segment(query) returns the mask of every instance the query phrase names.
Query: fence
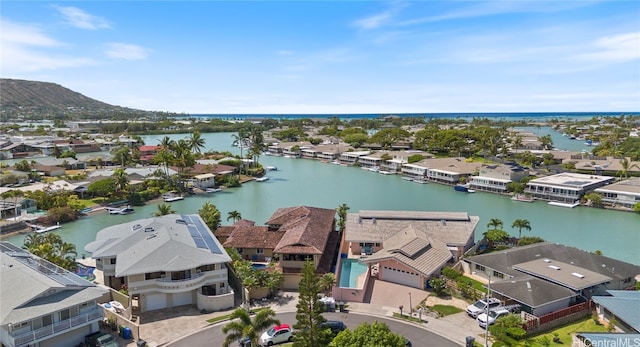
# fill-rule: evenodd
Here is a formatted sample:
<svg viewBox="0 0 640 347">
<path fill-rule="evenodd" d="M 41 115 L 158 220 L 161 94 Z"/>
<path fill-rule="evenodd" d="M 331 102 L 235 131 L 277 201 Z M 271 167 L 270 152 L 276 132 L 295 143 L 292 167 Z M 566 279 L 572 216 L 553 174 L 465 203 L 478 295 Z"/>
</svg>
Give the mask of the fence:
<svg viewBox="0 0 640 347">
<path fill-rule="evenodd" d="M 581 303 L 537 317 L 533 315 L 523 312 L 522 315 L 524 322 L 525 320 L 524 327 L 528 334 L 533 334 L 552 329 L 556 327 L 573 321 L 590 315 L 592 305 L 591 301 Z"/>
</svg>

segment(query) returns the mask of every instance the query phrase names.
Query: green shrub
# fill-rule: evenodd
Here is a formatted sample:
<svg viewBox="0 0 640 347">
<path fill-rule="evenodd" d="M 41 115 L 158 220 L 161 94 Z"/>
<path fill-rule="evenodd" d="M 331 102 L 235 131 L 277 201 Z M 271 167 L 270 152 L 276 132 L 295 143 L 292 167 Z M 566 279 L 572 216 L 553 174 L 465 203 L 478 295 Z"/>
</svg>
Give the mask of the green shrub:
<svg viewBox="0 0 640 347">
<path fill-rule="evenodd" d="M 444 277 L 454 280 L 456 280 L 462 276 L 462 272 L 450 267 L 444 267 L 441 272 Z"/>
</svg>

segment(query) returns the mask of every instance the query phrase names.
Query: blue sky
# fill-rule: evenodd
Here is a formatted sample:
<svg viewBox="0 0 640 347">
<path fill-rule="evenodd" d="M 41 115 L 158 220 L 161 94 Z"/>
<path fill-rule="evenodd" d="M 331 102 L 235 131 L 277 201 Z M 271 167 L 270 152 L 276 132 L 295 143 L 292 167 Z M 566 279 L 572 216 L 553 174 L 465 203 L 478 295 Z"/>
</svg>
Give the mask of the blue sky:
<svg viewBox="0 0 640 347">
<path fill-rule="evenodd" d="M 640 111 L 640 2 L 636 1 L 373 1 L 200 1 L 184 2 L 162 1 L 4 1 L 0 2 L 1 77 L 53 82 L 107 103 L 139 109 L 191 113 L 251 113 L 292 114 L 478 112 L 555 112 Z"/>
</svg>

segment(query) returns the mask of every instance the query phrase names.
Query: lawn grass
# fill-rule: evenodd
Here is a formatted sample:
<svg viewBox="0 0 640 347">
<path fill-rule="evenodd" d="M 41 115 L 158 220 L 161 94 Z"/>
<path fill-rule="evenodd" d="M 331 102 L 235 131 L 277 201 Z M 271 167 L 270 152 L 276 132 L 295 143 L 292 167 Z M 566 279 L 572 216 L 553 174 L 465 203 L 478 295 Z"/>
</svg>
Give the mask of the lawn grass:
<svg viewBox="0 0 640 347">
<path fill-rule="evenodd" d="M 473 288 L 484 293 L 487 293 L 487 289 L 484 284 L 472 278 L 468 277 L 465 276 L 465 280 L 466 280 L 473 284 L 472 285 Z"/>
<path fill-rule="evenodd" d="M 216 323 L 222 321 L 227 320 L 230 318 L 231 314 L 227 314 L 220 316 L 211 318 L 206 320 L 209 323 Z M 254 313 L 258 312 L 262 310 L 268 309 L 271 307 L 263 307 L 259 308 L 253 309 L 251 311 Z"/>
<path fill-rule="evenodd" d="M 577 322 L 562 326 L 547 333 L 541 334 L 527 338 L 525 341 L 529 343 L 527 346 L 536 347 L 543 347 L 545 346 L 538 341 L 546 336 L 552 342 L 556 333 L 563 345 L 570 346 L 572 342 L 572 335 L 579 332 L 607 332 L 606 326 L 602 325 L 598 325 L 590 318 L 586 318 Z M 551 345 L 557 345 L 553 341 Z M 520 345 L 524 346 L 525 342 Z"/>
<path fill-rule="evenodd" d="M 438 312 L 441 317 L 458 313 L 463 311 L 463 310 L 457 307 L 448 305 L 442 305 L 436 304 L 438 305 L 430 306 L 429 308 L 434 311 Z"/>
<path fill-rule="evenodd" d="M 400 315 L 399 313 L 395 313 L 394 311 L 393 316 L 395 318 L 397 318 L 413 322 L 420 323 L 424 323 L 424 320 L 420 320 L 419 318 L 404 314 Z"/>
</svg>

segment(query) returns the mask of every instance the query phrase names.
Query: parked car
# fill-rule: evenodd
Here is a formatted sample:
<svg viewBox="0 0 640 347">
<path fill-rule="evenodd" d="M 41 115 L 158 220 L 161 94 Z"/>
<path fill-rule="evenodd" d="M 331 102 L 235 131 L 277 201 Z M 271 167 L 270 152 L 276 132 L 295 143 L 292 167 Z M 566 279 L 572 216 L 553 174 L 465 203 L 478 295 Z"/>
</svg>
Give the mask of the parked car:
<svg viewBox="0 0 640 347">
<path fill-rule="evenodd" d="M 282 324 L 280 325 L 276 325 L 269 329 L 261 335 L 260 342 L 261 346 L 271 346 L 278 343 L 289 342 L 293 340 L 293 336 L 291 327 L 287 324 Z"/>
<path fill-rule="evenodd" d="M 251 342 L 249 337 L 244 337 L 246 338 L 243 338 L 238 341 L 239 345 L 239 347 L 251 347 Z"/>
<path fill-rule="evenodd" d="M 332 329 L 331 330 L 333 335 L 336 335 L 342 331 L 346 329 L 346 328 L 345 324 L 341 321 L 334 321 L 330 320 L 325 322 L 324 322 L 319 325 L 321 329 L 328 328 Z"/>
<path fill-rule="evenodd" d="M 507 309 L 503 307 L 499 307 L 489 311 L 489 313 L 480 313 L 476 319 L 480 327 L 486 328 L 487 324 L 490 325 L 494 324 L 498 318 L 508 315 L 511 312 Z"/>
<path fill-rule="evenodd" d="M 84 346 L 89 347 L 119 347 L 119 345 L 115 339 L 112 334 L 100 332 L 95 332 L 95 333 L 85 336 Z"/>
<path fill-rule="evenodd" d="M 497 307 L 501 305 L 500 300 L 493 298 L 486 299 L 482 299 L 477 301 L 473 304 L 467 307 L 467 314 L 475 318 L 481 313 L 485 312 L 489 309 Z"/>
</svg>

